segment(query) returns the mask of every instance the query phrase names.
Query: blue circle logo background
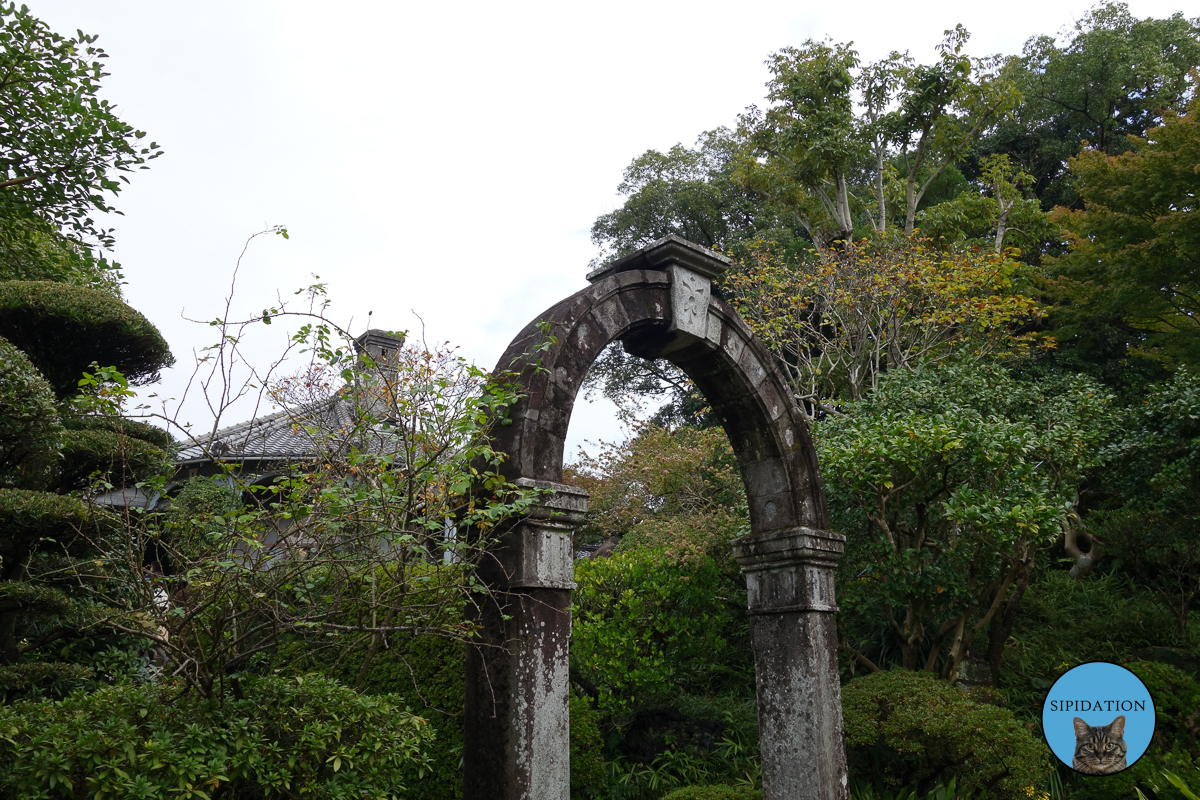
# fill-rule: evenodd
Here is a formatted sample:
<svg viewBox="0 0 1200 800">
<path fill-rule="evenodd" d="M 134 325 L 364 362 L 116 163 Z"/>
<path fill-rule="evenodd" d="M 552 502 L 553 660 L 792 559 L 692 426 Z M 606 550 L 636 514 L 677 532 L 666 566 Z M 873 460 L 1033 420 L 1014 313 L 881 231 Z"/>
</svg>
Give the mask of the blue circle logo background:
<svg viewBox="0 0 1200 800">
<path fill-rule="evenodd" d="M 1073 719 L 1078 716 L 1091 726 L 1106 726 L 1122 713 L 1126 718 L 1124 736 L 1127 766 L 1132 766 L 1144 753 L 1150 744 L 1155 728 L 1155 712 L 1151 696 L 1142 681 L 1127 668 L 1107 662 L 1091 662 L 1076 667 L 1063 674 L 1052 686 L 1044 702 L 1042 714 L 1043 733 L 1053 753 L 1069 767 L 1073 763 L 1076 741 Z M 1092 703 L 1090 711 L 1080 706 L 1080 702 Z"/>
</svg>

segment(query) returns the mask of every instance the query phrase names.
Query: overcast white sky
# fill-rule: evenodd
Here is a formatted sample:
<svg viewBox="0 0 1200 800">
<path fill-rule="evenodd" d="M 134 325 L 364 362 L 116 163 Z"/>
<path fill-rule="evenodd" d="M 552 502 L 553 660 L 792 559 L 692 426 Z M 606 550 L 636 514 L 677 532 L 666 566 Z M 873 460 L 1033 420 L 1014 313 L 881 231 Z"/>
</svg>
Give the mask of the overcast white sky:
<svg viewBox="0 0 1200 800">
<path fill-rule="evenodd" d="M 1027 37 L 1068 27 L 1092 5 L 1084 0 L 1012 0 L 1002 3 L 923 2 L 607 1 L 602 3 L 228 2 L 181 3 L 158 0 L 25 0 L 55 31 L 95 33 L 109 54 L 106 93 L 125 121 L 147 131 L 166 151 L 120 195 L 116 255 L 127 275 L 126 299 L 160 327 L 179 361 L 157 390 L 177 397 L 194 362 L 192 350 L 211 342 L 212 330 L 181 318 L 210 319 L 220 312 L 234 263 L 247 236 L 272 224 L 286 223 L 292 238 L 261 237 L 243 262 L 238 305 L 257 310 L 319 276 L 329 283 L 336 315 L 362 331 L 372 310 L 374 327 L 420 330 L 419 313 L 431 339 L 453 341 L 474 362 L 490 368 L 516 332 L 547 307 L 583 287 L 587 262 L 597 253 L 588 236 L 593 219 L 619 204 L 615 190 L 625 166 L 644 150 L 693 143 L 701 131 L 730 124 L 747 105 L 762 102 L 768 53 L 811 37 L 854 41 L 865 61 L 903 49 L 929 61 L 944 29 L 962 22 L 972 33 L 972 53 L 1018 53 Z M 569 445 L 620 435 L 610 406 L 577 402 Z M 1139 17 L 1197 13 L 1178 0 L 1132 0 L 1131 11 Z M 208 421 L 198 405 L 187 412 L 198 425 Z"/>
</svg>

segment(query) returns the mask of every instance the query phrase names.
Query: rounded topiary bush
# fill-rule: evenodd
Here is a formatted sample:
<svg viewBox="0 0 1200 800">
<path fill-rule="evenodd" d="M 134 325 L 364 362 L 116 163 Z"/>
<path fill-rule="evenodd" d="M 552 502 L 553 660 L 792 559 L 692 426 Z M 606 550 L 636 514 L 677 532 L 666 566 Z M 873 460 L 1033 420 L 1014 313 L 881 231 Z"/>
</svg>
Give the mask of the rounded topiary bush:
<svg viewBox="0 0 1200 800">
<path fill-rule="evenodd" d="M 58 437 L 61 433 L 55 396 L 49 384 L 20 349 L 0 337 L 0 486 L 14 488 L 38 488 L 45 485 L 55 461 Z"/>
<path fill-rule="evenodd" d="M 70 430 L 104 430 L 145 441 L 165 451 L 170 451 L 176 443 L 169 432 L 155 426 L 134 420 L 111 416 L 86 416 L 84 417 L 66 417 L 62 421 L 63 428 Z"/>
<path fill-rule="evenodd" d="M 57 486 L 61 489 L 75 489 L 87 485 L 91 476 L 96 474 L 116 485 L 128 485 L 146 479 L 166 469 L 169 463 L 167 452 L 148 442 L 106 430 L 67 430 L 62 435 L 62 452 L 61 471 Z"/>
<path fill-rule="evenodd" d="M 693 786 L 679 788 L 663 796 L 660 800 L 761 800 L 763 794 L 761 790 L 746 786 L 710 785 L 712 786 Z"/>
<path fill-rule="evenodd" d="M 118 522 L 112 516 L 76 498 L 43 492 L 14 489 L 0 489 L 0 557 L 9 563 L 21 563 L 32 544 L 38 541 L 53 540 L 62 545 L 76 538 L 80 531 L 92 530 L 99 526 L 110 528 Z"/>
<path fill-rule="evenodd" d="M 1040 787 L 1050 768 L 1047 750 L 1006 708 L 975 703 L 961 690 L 927 673 L 898 670 L 854 679 L 842 688 L 847 757 L 852 775 L 871 784 L 880 780 L 891 787 L 919 786 L 923 791 L 954 778 L 960 790 L 980 792 L 984 797 L 1027 800 L 1029 787 Z"/>
<path fill-rule="evenodd" d="M 154 380 L 161 368 L 175 363 L 167 344 L 157 329 L 141 314 L 111 295 L 85 287 L 47 281 L 0 281 L 0 334 L 25 353 L 61 398 L 76 394 L 81 374 L 95 361 L 102 366 L 114 366 L 132 382 Z"/>
</svg>

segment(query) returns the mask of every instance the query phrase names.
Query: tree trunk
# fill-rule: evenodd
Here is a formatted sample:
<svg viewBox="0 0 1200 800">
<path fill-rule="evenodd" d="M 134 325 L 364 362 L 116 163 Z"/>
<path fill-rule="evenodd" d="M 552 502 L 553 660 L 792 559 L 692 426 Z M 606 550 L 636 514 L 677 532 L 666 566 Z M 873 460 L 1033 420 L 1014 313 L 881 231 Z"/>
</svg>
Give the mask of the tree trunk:
<svg viewBox="0 0 1200 800">
<path fill-rule="evenodd" d="M 993 675 L 998 683 L 999 669 L 1004 649 L 1020 610 L 1020 604 L 1027 590 L 1034 565 L 1031 557 L 1021 568 L 1013 585 L 1011 595 L 1004 603 L 989 625 L 989 642 L 986 656 Z"/>
<path fill-rule="evenodd" d="M 876 191 L 877 195 L 879 216 L 877 228 L 879 232 L 885 231 L 887 226 L 887 210 L 884 190 L 883 177 L 885 161 L 885 152 L 882 148 L 877 150 L 877 158 Z"/>
<path fill-rule="evenodd" d="M 999 212 L 994 243 L 995 252 L 998 254 L 1002 252 L 1004 239 L 1006 234 L 1009 215 L 1015 203 L 1015 198 L 1010 199 L 1006 202 L 998 185 L 996 195 Z"/>
<path fill-rule="evenodd" d="M 14 611 L 0 614 L 0 664 L 14 664 L 20 656 L 15 637 L 15 626 L 17 615 Z"/>
</svg>

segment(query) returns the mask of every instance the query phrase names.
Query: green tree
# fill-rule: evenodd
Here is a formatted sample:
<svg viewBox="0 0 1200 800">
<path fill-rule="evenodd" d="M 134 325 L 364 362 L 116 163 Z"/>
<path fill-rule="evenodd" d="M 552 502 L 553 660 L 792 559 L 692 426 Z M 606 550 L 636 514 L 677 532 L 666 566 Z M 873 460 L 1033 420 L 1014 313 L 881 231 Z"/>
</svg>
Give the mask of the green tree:
<svg viewBox="0 0 1200 800">
<path fill-rule="evenodd" d="M 1083 142 L 1113 156 L 1129 149 L 1128 135 L 1142 137 L 1162 122 L 1165 109 L 1181 110 L 1191 93 L 1187 73 L 1200 66 L 1200 22 L 1177 13 L 1166 19 L 1134 19 L 1125 2 L 1100 2 L 1059 38 L 1044 34 L 1031 38 L 1010 68 L 1013 79 L 1025 100 L 1010 117 L 1002 119 L 980 144 L 980 154 L 1009 154 L 1033 179 L 1033 189 L 1047 211 L 1055 205 L 1074 206 L 1078 199 L 1064 168 Z"/>
<path fill-rule="evenodd" d="M 684 560 L 711 557 L 732 566 L 729 541 L 744 532 L 749 519 L 744 490 L 731 445 L 721 427 L 698 428 L 685 425 L 672 428 L 644 423 L 633 437 L 618 445 L 604 445 L 594 457 L 585 453 L 571 468 L 571 480 L 586 489 L 590 495 L 588 520 L 578 534 L 593 541 L 620 540 L 619 551 L 645 547 L 661 548 L 672 557 Z"/>
<path fill-rule="evenodd" d="M 907 669 L 925 669 L 954 681 L 968 651 L 987 630 L 988 658 L 996 666 L 1035 565 L 1038 549 L 1059 537 L 1075 509 L 1082 472 L 1100 462 L 1109 397 L 1085 378 L 1065 377 L 1040 383 L 1018 382 L 999 367 L 959 365 L 892 373 L 867 400 L 847 406 L 845 415 L 817 424 L 816 435 L 836 528 L 847 535 L 847 555 L 840 567 L 839 600 L 856 618 L 887 627 L 890 644 L 873 643 L 877 658 L 887 656 Z M 874 671 L 881 668 L 856 646 L 861 642 L 852 634 L 843 642 L 859 663 Z"/>
<path fill-rule="evenodd" d="M 1127 338 L 1129 355 L 1163 361 L 1167 365 L 1200 363 L 1200 329 L 1196 320 L 1200 307 L 1200 287 L 1195 266 L 1200 257 L 1200 212 L 1194 199 L 1200 186 L 1194 166 L 1200 162 L 1200 100 L 1198 96 L 1189 103 L 1185 114 L 1167 111 L 1162 124 L 1151 129 L 1145 138 L 1130 137 L 1127 151 L 1116 156 L 1089 147 L 1070 160 L 1070 168 L 1084 208 L 1077 210 L 1060 209 L 1054 218 L 1069 234 L 1070 252 L 1047 262 L 1048 291 L 1059 303 L 1050 320 L 1059 327 L 1063 338 L 1076 337 L 1084 347 L 1100 327 L 1114 326 Z"/>
<path fill-rule="evenodd" d="M 1175 618 L 1180 644 L 1190 645 L 1188 624 L 1192 610 L 1200 595 L 1200 419 L 1200 380 L 1194 372 L 1181 368 L 1169 384 L 1160 385 L 1148 394 L 1144 403 L 1131 408 L 1126 433 L 1112 445 L 1109 460 L 1123 465 L 1119 476 L 1111 476 L 1105 482 L 1111 508 L 1096 512 L 1089 521 L 1100 539 L 1110 546 L 1139 582 L 1148 587 Z"/>
<path fill-rule="evenodd" d="M 970 34 L 960 25 L 948 31 L 939 47 L 940 57 L 934 64 L 909 66 L 903 72 L 903 86 L 896 99 L 900 106 L 893 116 L 893 142 L 898 149 L 896 158 L 904 184 L 905 234 L 912 235 L 921 201 L 945 170 L 963 157 L 981 136 L 1020 102 L 1020 95 L 1008 75 L 1007 62 L 999 58 L 971 58 L 962 53 Z"/>
<path fill-rule="evenodd" d="M 95 606 L 75 565 L 93 558 L 100 544 L 122 534 L 118 518 L 77 497 L 75 490 L 91 485 L 130 486 L 163 470 L 171 437 L 159 429 L 119 417 L 115 401 L 130 393 L 120 368 L 149 379 L 172 358 L 155 327 L 127 305 L 99 291 L 50 282 L 0 281 L 0 375 L 0 402 L 12 413 L 0 429 L 0 451 L 5 455 L 0 485 L 0 682 L 37 685 L 78 670 L 65 665 L 44 662 L 51 645 L 95 634 L 106 611 Z M 86 373 L 84 359 L 113 365 Z M 111 602 L 108 611 L 126 606 L 127 593 Z M 58 339 L 62 349 L 47 345 Z"/>
<path fill-rule="evenodd" d="M 1020 350 L 1027 343 L 1011 336 L 1010 325 L 1035 313 L 1031 300 L 1012 291 L 1012 280 L 1018 265 L 1005 253 L 941 251 L 929 243 L 891 236 L 818 251 L 812 263 L 794 264 L 765 249 L 756 251 L 745 269 L 728 278 L 734 304 L 757 335 L 775 355 L 796 396 L 811 419 L 838 412 L 842 402 L 863 400 L 889 371 L 912 370 L 929 363 L 987 358 Z"/>
<path fill-rule="evenodd" d="M 765 155 L 765 163 L 752 158 L 743 160 L 742 180 L 792 211 L 797 221 L 818 247 L 851 237 L 854 227 L 850 190 L 851 176 L 866 156 L 864 144 L 856 134 L 851 92 L 855 81 L 851 71 L 858 66 L 858 55 L 849 45 L 809 40 L 800 48 L 788 47 L 770 55 L 767 64 L 773 76 L 767 83 L 769 107 L 761 111 L 753 107 L 741 118 L 741 126 L 747 129 L 756 154 Z"/>
<path fill-rule="evenodd" d="M 857 52 L 848 44 L 809 41 L 802 47 L 781 49 L 767 61 L 773 76 L 767 85 L 769 105 L 764 111 L 753 107 L 740 119 L 759 159 L 743 159 L 741 180 L 774 198 L 781 207 L 790 209 L 818 247 L 850 238 L 864 213 L 875 231 L 888 228 L 888 194 L 900 194 L 905 234 L 913 234 L 916 214 L 926 196 L 992 125 L 1021 99 L 1008 77 L 1006 62 L 999 58 L 975 59 L 962 53 L 970 34 L 959 25 L 947 33 L 934 64 L 917 64 L 906 54 L 895 53 L 880 62 L 860 68 Z M 858 91 L 864 102 L 860 113 L 852 100 Z"/>
<path fill-rule="evenodd" d="M 733 178 L 746 144 L 739 133 L 724 127 L 700 135 L 694 150 L 678 144 L 666 152 L 650 150 L 634 159 L 625 170 L 617 192 L 625 198 L 621 207 L 597 218 L 592 229 L 592 241 L 603 249 L 605 257 L 620 257 L 669 234 L 674 234 L 703 245 L 728 251 L 740 252 L 744 241 L 765 237 L 787 242 L 804 237 L 800 230 L 789 228 L 762 195 L 748 190 Z"/>
<path fill-rule="evenodd" d="M 111 232 L 98 227 L 89 214 L 114 211 L 105 194 L 119 192 L 126 172 L 145 167 L 145 162 L 161 154 L 157 144 L 141 145 L 145 134 L 118 120 L 110 103 L 99 96 L 105 52 L 94 45 L 96 36 L 62 37 L 29 13 L 28 8 L 11 3 L 0 9 L 0 110 L 0 161 L 5 169 L 0 184 L 4 215 L 33 213 L 82 237 L 111 245 Z"/>
<path fill-rule="evenodd" d="M 922 235 L 959 248 L 990 247 L 997 253 L 1003 252 L 1006 243 L 1019 248 L 1022 258 L 1036 257 L 1048 242 L 1060 238 L 1060 231 L 1042 210 L 1038 199 L 1029 190 L 1033 177 L 1012 164 L 1008 155 L 990 155 L 980 160 L 980 173 L 975 191 L 963 191 L 947 201 L 932 205 L 919 212 L 917 218 Z"/>
<path fill-rule="evenodd" d="M 93 250 L 113 246 L 112 230 L 103 228 L 95 215 L 119 212 L 110 202 L 128 180 L 126 173 L 146 168 L 146 162 L 162 154 L 157 144 L 142 142 L 146 135 L 118 119 L 112 103 L 100 97 L 105 52 L 95 45 L 96 37 L 81 33 L 67 38 L 50 30 L 23 5 L 0 4 L 0 278 L 67 280 L 113 291 L 120 284 L 115 266 Z"/>
</svg>

